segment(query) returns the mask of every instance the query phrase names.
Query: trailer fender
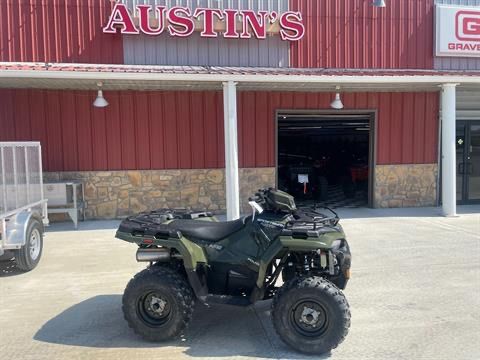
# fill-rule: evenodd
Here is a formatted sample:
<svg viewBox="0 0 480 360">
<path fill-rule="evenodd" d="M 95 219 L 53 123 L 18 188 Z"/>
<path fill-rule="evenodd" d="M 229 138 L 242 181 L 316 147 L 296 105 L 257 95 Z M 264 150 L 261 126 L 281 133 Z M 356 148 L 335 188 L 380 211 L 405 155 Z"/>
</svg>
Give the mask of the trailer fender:
<svg viewBox="0 0 480 360">
<path fill-rule="evenodd" d="M 26 244 L 25 243 L 27 235 L 27 230 L 31 219 L 37 220 L 41 225 L 43 234 L 44 230 L 42 218 L 39 214 L 32 211 L 22 211 L 10 219 L 7 223 L 7 233 L 6 239 L 8 239 L 8 245 L 17 249 L 19 249 Z"/>
</svg>

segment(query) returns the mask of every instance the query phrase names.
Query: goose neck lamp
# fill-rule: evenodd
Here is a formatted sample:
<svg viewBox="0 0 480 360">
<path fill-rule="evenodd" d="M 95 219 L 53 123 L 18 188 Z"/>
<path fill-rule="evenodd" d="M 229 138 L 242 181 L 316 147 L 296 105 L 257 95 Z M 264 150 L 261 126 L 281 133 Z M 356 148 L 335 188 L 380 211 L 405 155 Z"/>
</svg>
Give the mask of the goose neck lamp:
<svg viewBox="0 0 480 360">
<path fill-rule="evenodd" d="M 331 107 L 332 108 L 336 110 L 340 110 L 344 108 L 344 105 L 341 99 L 340 91 L 340 87 L 338 85 L 336 88 L 336 93 L 335 98 L 330 105 Z"/>
<path fill-rule="evenodd" d="M 93 105 L 94 107 L 99 108 L 104 108 L 108 106 L 109 104 L 105 98 L 104 98 L 102 89 L 103 83 L 99 82 L 100 83 L 97 83 L 98 90 L 97 97 L 94 102 Z"/>
</svg>

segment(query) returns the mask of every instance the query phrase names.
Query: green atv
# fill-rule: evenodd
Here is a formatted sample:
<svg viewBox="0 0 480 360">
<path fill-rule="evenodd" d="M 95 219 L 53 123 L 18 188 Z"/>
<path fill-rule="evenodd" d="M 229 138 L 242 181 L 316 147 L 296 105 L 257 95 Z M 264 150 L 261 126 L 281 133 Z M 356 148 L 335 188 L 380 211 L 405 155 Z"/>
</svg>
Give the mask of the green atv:
<svg viewBox="0 0 480 360">
<path fill-rule="evenodd" d="M 127 285 L 123 298 L 123 311 L 128 324 L 138 334 L 151 341 L 163 341 L 180 335 L 191 319 L 195 300 L 208 304 L 216 303 L 247 306 L 259 301 L 273 298 L 272 309 L 273 324 L 280 338 L 287 344 L 299 351 L 312 354 L 325 353 L 337 347 L 346 337 L 350 324 L 350 314 L 348 302 L 340 289 L 344 289 L 350 276 L 351 254 L 337 214 L 326 208 L 296 208 L 293 197 L 281 191 L 266 189 L 258 192 L 250 201 L 253 211 L 252 215 L 235 221 L 219 222 L 209 213 L 190 213 L 185 211 L 159 210 L 127 218 L 121 224 L 116 234 L 117 238 L 138 244 L 137 261 L 150 263 L 149 267 L 136 275 Z M 278 281 L 282 275 L 283 285 Z"/>
</svg>

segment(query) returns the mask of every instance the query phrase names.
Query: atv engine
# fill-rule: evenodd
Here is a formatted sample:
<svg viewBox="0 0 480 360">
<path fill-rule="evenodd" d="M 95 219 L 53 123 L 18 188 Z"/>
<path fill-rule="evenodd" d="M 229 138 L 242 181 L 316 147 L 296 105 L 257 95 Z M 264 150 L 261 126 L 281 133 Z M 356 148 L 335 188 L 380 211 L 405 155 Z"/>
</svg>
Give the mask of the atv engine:
<svg viewBox="0 0 480 360">
<path fill-rule="evenodd" d="M 341 289 L 345 289 L 347 283 L 350 276 L 351 256 L 348 244 L 344 239 L 338 240 L 333 249 L 329 251 L 318 250 L 307 253 L 296 253 L 290 254 L 286 261 L 282 274 L 283 281 L 285 282 L 297 277 L 320 276 L 329 280 Z"/>
</svg>

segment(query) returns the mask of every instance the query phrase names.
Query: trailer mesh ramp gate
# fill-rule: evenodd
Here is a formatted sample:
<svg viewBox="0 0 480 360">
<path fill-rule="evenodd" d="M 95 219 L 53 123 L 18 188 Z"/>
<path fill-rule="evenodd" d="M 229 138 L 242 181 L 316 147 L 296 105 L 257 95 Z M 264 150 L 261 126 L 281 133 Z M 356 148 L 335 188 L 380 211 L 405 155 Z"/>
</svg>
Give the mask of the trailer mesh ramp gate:
<svg viewBox="0 0 480 360">
<path fill-rule="evenodd" d="M 44 200 L 43 187 L 42 158 L 41 160 L 41 147 L 39 142 L 0 142 L 0 232 L 1 236 L 0 245 L 0 253 L 3 248 L 16 247 L 18 240 L 10 241 L 7 231 L 7 222 L 12 218 L 24 211 L 36 210 L 42 217 L 45 224 L 48 223 L 46 200 Z"/>
</svg>

